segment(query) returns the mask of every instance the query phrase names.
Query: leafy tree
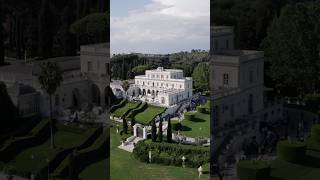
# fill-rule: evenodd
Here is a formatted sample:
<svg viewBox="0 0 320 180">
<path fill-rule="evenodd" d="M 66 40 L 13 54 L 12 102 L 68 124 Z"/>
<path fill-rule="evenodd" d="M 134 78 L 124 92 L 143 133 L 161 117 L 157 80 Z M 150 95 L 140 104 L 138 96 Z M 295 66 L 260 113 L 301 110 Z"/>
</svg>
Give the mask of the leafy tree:
<svg viewBox="0 0 320 180">
<path fill-rule="evenodd" d="M 41 70 L 39 76 L 38 75 L 38 80 L 42 89 L 49 95 L 50 118 L 51 141 L 51 148 L 54 148 L 55 144 L 54 146 L 53 126 L 52 111 L 52 96 L 56 91 L 60 84 L 63 80 L 60 70 L 57 64 L 56 63 L 46 62 L 45 63 L 41 63 L 40 66 Z"/>
<path fill-rule="evenodd" d="M 172 131 L 171 120 L 169 117 L 168 121 L 167 134 L 167 142 L 170 143 L 172 142 Z"/>
<path fill-rule="evenodd" d="M 137 66 L 133 68 L 132 69 L 131 71 L 136 75 L 142 75 L 146 72 L 145 71 L 151 68 L 149 65 L 140 65 L 138 66 Z"/>
<path fill-rule="evenodd" d="M 86 43 L 89 43 L 106 42 L 109 35 L 109 31 L 107 27 L 109 26 L 109 13 L 92 13 L 78 20 L 72 24 L 71 23 L 70 29 L 72 33 L 77 34 L 80 36 L 85 37 L 87 41 Z"/>
<path fill-rule="evenodd" d="M 130 86 L 129 82 L 127 81 L 123 81 L 122 86 L 123 90 L 126 92 L 127 92 Z"/>
<path fill-rule="evenodd" d="M 306 93 L 314 93 L 319 87 L 319 71 L 320 65 L 319 61 L 320 23 L 320 2 L 315 3 L 299 3 L 286 6 L 281 12 L 280 16 L 274 20 L 268 32 L 268 36 L 264 40 L 262 46 L 270 63 L 270 75 L 276 86 L 284 95 L 302 95 Z"/>
<path fill-rule="evenodd" d="M 194 87 L 203 91 L 205 91 L 209 90 L 209 67 L 208 63 L 204 62 L 203 63 L 199 63 L 195 69 L 194 68 L 193 75 L 192 73 Z"/>
<path fill-rule="evenodd" d="M 151 137 L 153 142 L 156 142 L 157 137 L 156 133 L 157 129 L 156 124 L 154 119 L 152 122 Z"/>
<path fill-rule="evenodd" d="M 160 116 L 159 129 L 159 137 L 158 135 L 159 142 L 162 142 L 163 140 L 163 135 L 162 122 L 163 120 Z"/>
<path fill-rule="evenodd" d="M 132 118 L 131 121 L 131 126 L 133 127 L 136 123 L 136 122 L 135 118 Z"/>
</svg>

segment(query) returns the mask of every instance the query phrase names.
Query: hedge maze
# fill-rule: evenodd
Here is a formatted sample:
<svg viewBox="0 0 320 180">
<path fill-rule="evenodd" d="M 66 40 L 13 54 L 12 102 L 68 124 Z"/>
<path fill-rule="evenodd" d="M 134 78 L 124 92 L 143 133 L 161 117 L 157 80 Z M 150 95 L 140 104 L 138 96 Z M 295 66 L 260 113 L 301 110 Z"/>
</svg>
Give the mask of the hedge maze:
<svg viewBox="0 0 320 180">
<path fill-rule="evenodd" d="M 5 142 L 0 150 L 0 170 L 28 178 L 33 174 L 36 180 L 41 180 L 48 179 L 48 171 L 49 171 L 51 179 L 65 179 L 71 177 L 78 180 L 78 176 L 82 170 L 91 164 L 104 159 L 108 156 L 109 138 L 108 133 L 100 126 L 91 127 L 87 128 L 83 128 L 56 123 L 54 126 L 54 137 L 55 147 L 53 150 L 50 146 L 50 125 L 48 120 L 41 120 L 26 136 L 10 138 Z M 73 170 L 69 167 L 74 167 Z"/>
</svg>

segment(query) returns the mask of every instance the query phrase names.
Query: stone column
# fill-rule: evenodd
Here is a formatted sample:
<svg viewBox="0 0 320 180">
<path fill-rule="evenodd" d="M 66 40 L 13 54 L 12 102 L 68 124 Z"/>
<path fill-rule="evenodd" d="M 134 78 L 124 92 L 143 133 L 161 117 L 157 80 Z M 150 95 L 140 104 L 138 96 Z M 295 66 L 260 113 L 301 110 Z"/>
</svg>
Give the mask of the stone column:
<svg viewBox="0 0 320 180">
<path fill-rule="evenodd" d="M 133 128 L 133 132 L 135 137 L 137 137 L 137 125 L 134 125 Z"/>
<path fill-rule="evenodd" d="M 147 131 L 146 127 L 143 127 L 143 139 L 147 139 Z"/>
</svg>

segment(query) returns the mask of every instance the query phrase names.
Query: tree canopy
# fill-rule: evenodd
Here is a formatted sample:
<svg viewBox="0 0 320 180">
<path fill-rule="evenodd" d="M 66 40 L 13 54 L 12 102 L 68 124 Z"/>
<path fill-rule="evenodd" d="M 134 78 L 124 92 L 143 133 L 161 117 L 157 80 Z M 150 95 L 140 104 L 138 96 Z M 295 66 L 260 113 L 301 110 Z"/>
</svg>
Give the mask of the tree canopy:
<svg viewBox="0 0 320 180">
<path fill-rule="evenodd" d="M 201 62 L 203 63 L 199 63 L 194 70 L 192 75 L 194 87 L 199 90 L 204 91 L 208 91 L 209 89 L 209 64 L 206 62 Z"/>
<path fill-rule="evenodd" d="M 282 91 L 282 93 L 289 95 L 301 95 L 313 92 L 319 87 L 319 78 L 320 60 L 319 56 L 320 38 L 320 3 L 317 2 L 307 3 L 299 3 L 286 6 L 281 12 L 280 16 L 274 20 L 268 31 L 268 36 L 263 40 L 262 46 L 270 63 L 270 71 L 269 73 L 277 88 Z"/>
</svg>

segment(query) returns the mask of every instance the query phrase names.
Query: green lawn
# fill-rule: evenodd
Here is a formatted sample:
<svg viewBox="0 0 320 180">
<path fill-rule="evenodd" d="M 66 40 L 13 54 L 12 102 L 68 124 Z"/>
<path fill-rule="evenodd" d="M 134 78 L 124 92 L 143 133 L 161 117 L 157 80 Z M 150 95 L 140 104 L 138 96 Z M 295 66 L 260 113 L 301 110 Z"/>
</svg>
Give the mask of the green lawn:
<svg viewBox="0 0 320 180">
<path fill-rule="evenodd" d="M 32 171 L 37 170 L 46 166 L 47 164 L 46 159 L 47 159 L 51 160 L 59 151 L 59 149 L 64 148 L 68 148 L 73 147 L 78 145 L 84 140 L 85 136 L 86 133 L 82 134 L 77 134 L 69 132 L 61 131 L 59 131 L 54 134 L 55 143 L 56 147 L 55 149 L 51 149 L 50 146 L 50 138 L 44 143 L 40 145 L 32 147 L 18 154 L 10 163 L 11 164 L 15 167 L 23 171 Z M 33 160 L 32 158 L 33 155 Z"/>
<path fill-rule="evenodd" d="M 144 111 L 140 113 L 135 116 L 136 121 L 141 124 L 145 124 L 145 125 L 150 123 L 153 119 L 154 118 L 159 114 L 160 114 L 165 111 L 165 108 L 161 107 L 159 107 L 148 105 L 148 106 Z"/>
<path fill-rule="evenodd" d="M 80 180 L 107 180 L 109 176 L 110 173 L 109 168 L 109 164 L 107 161 L 107 159 L 104 159 L 87 167 L 79 174 Z"/>
<path fill-rule="evenodd" d="M 139 102 L 127 102 L 125 106 L 122 107 L 115 110 L 112 114 L 113 115 L 117 117 L 122 117 L 127 111 L 137 108 L 139 104 Z"/>
<path fill-rule="evenodd" d="M 110 152 L 111 156 L 110 161 L 110 172 L 112 180 L 130 180 L 134 179 L 153 180 L 191 180 L 198 179 L 198 174 L 197 169 L 177 167 L 173 166 L 164 166 L 160 165 L 143 163 L 137 160 L 131 156 L 131 153 L 125 151 L 118 148 L 120 144 L 120 136 L 116 132 L 115 128 L 111 128 L 111 143 Z M 201 179 L 209 179 L 209 175 L 207 174 Z"/>
<path fill-rule="evenodd" d="M 196 111 L 194 120 L 190 121 L 191 120 L 183 120 L 182 123 L 182 131 L 180 131 L 180 133 L 186 136 L 191 137 L 210 137 L 210 114 L 206 114 L 197 112 Z M 172 125 L 176 124 L 179 122 L 177 121 L 172 121 Z"/>
</svg>

